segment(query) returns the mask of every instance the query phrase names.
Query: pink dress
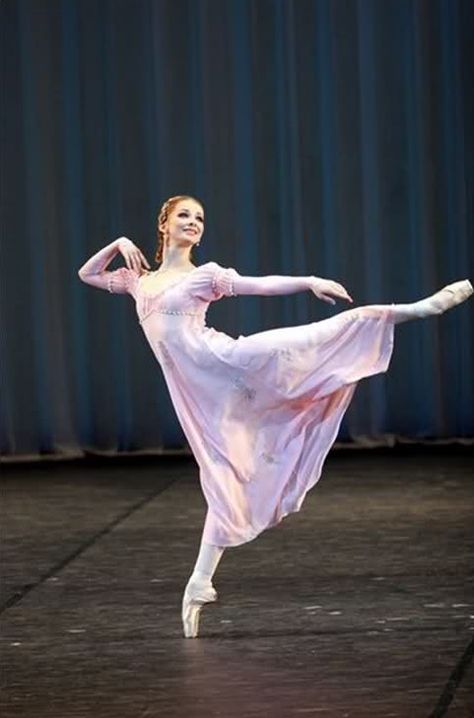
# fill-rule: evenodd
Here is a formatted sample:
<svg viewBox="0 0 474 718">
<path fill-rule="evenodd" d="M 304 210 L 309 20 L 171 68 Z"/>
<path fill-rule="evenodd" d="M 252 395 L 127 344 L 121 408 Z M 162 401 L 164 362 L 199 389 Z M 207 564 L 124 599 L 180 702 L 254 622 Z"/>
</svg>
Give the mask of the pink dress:
<svg viewBox="0 0 474 718">
<path fill-rule="evenodd" d="M 239 275 L 234 268 L 223 268 L 215 262 L 207 262 L 154 294 L 145 292 L 138 273 L 125 267 L 109 272 L 109 292 L 132 294 L 143 331 L 161 367 L 178 418 L 200 470 L 200 481 L 208 507 L 203 536 L 205 542 L 222 546 L 235 546 L 250 541 L 290 513 L 299 511 L 306 494 L 320 478 L 323 463 L 336 437 L 342 419 L 359 379 L 386 371 L 392 354 L 394 327 L 389 307 L 362 307 L 348 310 L 328 319 L 298 326 L 278 328 L 235 338 L 206 325 L 206 312 L 210 303 L 224 296 L 239 295 Z"/>
</svg>

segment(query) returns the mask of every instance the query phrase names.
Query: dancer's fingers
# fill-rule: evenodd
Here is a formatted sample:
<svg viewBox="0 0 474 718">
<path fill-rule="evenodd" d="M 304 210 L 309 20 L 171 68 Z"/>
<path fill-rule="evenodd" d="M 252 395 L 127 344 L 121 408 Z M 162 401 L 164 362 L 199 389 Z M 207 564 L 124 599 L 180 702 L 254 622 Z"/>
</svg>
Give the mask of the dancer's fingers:
<svg viewBox="0 0 474 718">
<path fill-rule="evenodd" d="M 122 256 L 124 257 L 125 263 L 128 269 L 134 269 L 135 267 L 135 263 L 133 251 L 127 248 L 123 251 L 122 252 Z"/>
<path fill-rule="evenodd" d="M 141 262 L 141 254 L 138 250 L 134 255 L 134 267 L 136 272 L 138 273 L 140 272 Z"/>
<path fill-rule="evenodd" d="M 141 258 L 144 265 L 150 269 L 151 267 L 147 259 L 142 252 L 140 252 Z"/>
<path fill-rule="evenodd" d="M 335 305 L 336 302 L 335 301 L 331 296 L 323 293 L 320 293 L 319 298 L 328 303 Z"/>
<path fill-rule="evenodd" d="M 344 286 L 338 283 L 334 283 L 338 293 L 338 296 L 351 302 L 353 301 L 352 298 L 347 291 Z"/>
</svg>

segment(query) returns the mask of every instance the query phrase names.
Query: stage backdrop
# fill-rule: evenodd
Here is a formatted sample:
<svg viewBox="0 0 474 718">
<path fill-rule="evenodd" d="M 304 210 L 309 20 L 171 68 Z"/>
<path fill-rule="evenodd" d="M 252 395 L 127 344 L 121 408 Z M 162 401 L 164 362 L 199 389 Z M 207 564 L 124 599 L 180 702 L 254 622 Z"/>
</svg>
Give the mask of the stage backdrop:
<svg viewBox="0 0 474 718">
<path fill-rule="evenodd" d="M 76 273 L 88 257 L 120 235 L 131 237 L 153 263 L 156 209 L 168 196 L 188 192 L 203 200 L 208 225 L 194 262 L 216 261 L 248 275 L 319 275 L 343 282 L 359 304 L 415 300 L 458 278 L 473 277 L 473 2 L 467 0 L 2 0 L 2 182 L 0 428 L 1 453 L 7 456 L 178 449 L 186 445 L 158 365 L 144 337 L 130 295 L 115 296 L 82 284 Z M 397 326 L 394 355 L 388 374 L 361 382 L 340 434 L 341 441 L 387 442 L 394 438 L 468 438 L 473 436 L 473 305 L 472 301 L 443 317 Z M 308 292 L 284 297 L 224 299 L 211 307 L 207 323 L 234 336 L 322 319 L 335 311 Z"/>
</svg>

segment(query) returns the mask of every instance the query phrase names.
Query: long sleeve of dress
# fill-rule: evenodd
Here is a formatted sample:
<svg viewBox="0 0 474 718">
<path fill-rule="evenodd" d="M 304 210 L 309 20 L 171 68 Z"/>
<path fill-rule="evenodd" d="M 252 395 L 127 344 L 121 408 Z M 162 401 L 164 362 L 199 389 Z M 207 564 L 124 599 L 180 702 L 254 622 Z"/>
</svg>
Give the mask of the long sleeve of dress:
<svg viewBox="0 0 474 718">
<path fill-rule="evenodd" d="M 241 275 L 232 267 L 225 268 L 214 262 L 208 262 L 206 268 L 196 278 L 195 291 L 197 295 L 208 301 L 214 301 L 224 296 L 251 295 L 260 295 L 264 296 L 295 293 L 301 291 L 309 290 L 309 277 L 301 276 L 268 275 L 259 277 Z"/>
</svg>

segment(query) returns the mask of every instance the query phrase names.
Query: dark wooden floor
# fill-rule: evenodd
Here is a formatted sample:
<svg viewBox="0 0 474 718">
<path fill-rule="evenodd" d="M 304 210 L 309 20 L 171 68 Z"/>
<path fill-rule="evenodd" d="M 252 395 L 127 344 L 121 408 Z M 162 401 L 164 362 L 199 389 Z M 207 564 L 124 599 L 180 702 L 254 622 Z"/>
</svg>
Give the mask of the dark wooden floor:
<svg viewBox="0 0 474 718">
<path fill-rule="evenodd" d="M 321 482 L 308 494 L 302 510 L 252 542 L 226 551 L 214 579 L 220 601 L 203 609 L 200 639 L 182 639 L 180 612 L 181 594 L 196 557 L 205 510 L 193 461 L 159 460 L 4 467 L 2 474 L 2 718 L 13 716 L 76 718 L 85 716 L 127 718 L 341 717 L 466 718 L 474 716 L 472 645 L 474 633 L 474 491 L 472 451 L 460 448 L 455 452 L 435 450 L 375 453 L 347 451 L 330 456 Z"/>
</svg>

